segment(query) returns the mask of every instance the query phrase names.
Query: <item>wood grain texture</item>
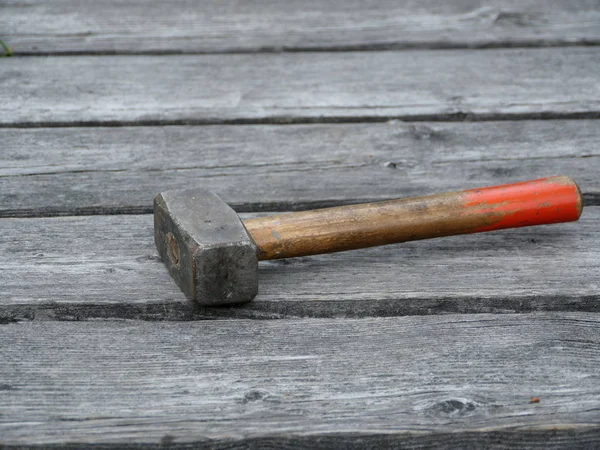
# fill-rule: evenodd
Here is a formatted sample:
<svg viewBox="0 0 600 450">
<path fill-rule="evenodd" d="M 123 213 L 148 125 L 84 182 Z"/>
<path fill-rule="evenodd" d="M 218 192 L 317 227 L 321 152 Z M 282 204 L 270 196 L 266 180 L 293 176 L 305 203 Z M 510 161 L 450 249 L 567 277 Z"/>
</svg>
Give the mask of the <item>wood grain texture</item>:
<svg viewBox="0 0 600 450">
<path fill-rule="evenodd" d="M 0 76 L 3 88 L 0 92 L 0 126 L 22 126 L 121 125 L 302 122 L 384 120 L 389 118 L 427 120 L 554 118 L 600 118 L 600 95 L 596 76 L 600 71 L 600 47 L 572 47 L 574 48 L 465 50 L 441 50 L 394 52 L 296 53 L 240 55 L 107 56 L 30 58 L 6 58 L 0 66 Z"/>
<path fill-rule="evenodd" d="M 299 212 L 272 215 L 244 220 L 243 224 L 257 248 L 259 261 L 330 253 L 419 240 L 513 228 L 576 221 L 582 213 L 582 199 L 578 186 L 567 176 L 556 176 L 504 185 L 483 187 L 477 189 L 354 205 L 349 205 Z"/>
<path fill-rule="evenodd" d="M 272 211 L 293 210 L 431 194 L 512 182 L 558 174 L 568 174 L 580 184 L 587 205 L 600 205 L 600 151 L 600 127 L 595 120 L 511 121 L 501 122 L 348 124 L 163 127 L 0 129 L 0 191 L 0 216 L 28 216 L 61 214 L 150 213 L 154 196 L 161 191 L 194 187 L 211 188 L 238 211 Z"/>
<path fill-rule="evenodd" d="M 237 0 L 191 2 L 187 0 L 164 2 L 133 0 L 124 1 L 104 0 L 99 1 L 57 0 L 48 3 L 40 0 L 8 0 L 0 4 L 0 34 L 13 48 L 16 54 L 105 53 L 176 53 L 329 50 L 389 48 L 434 48 L 587 44 L 600 42 L 600 7 L 597 2 L 586 0 L 447 0 L 398 2 L 391 0 L 365 1 L 353 0 L 342 2 L 313 0 L 300 2 L 285 2 L 266 0 L 248 2 Z"/>
<path fill-rule="evenodd" d="M 600 270 L 600 208 L 589 207 L 578 222 L 439 239 L 327 255 L 261 262 L 259 272 L 259 294 L 252 302 L 238 307 L 198 308 L 189 303 L 169 276 L 155 249 L 152 216 L 98 216 L 0 220 L 0 321 L 33 320 L 83 320 L 87 318 L 128 318 L 150 320 L 194 320 L 214 317 L 239 318 L 356 317 L 456 313 L 523 312 L 543 310 L 600 312 L 600 287 L 597 276 Z"/>
<path fill-rule="evenodd" d="M 154 323 L 131 321 L 17 323 L 0 326 L 3 344 L 0 348 L 1 409 L 0 432 L 4 445 L 87 444 L 202 443 L 211 448 L 254 448 L 251 443 L 271 442 L 277 447 L 278 438 L 292 448 L 308 444 L 328 448 L 348 448 L 345 444 L 361 445 L 364 436 L 374 449 L 379 439 L 388 448 L 402 444 L 412 447 L 439 441 L 446 447 L 463 449 L 468 442 L 478 447 L 511 448 L 517 444 L 523 446 L 596 448 L 600 443 L 600 319 L 598 314 L 535 313 L 526 315 L 463 315 L 350 320 L 245 321 L 208 321 L 196 323 Z M 540 403 L 529 403 L 532 396 L 540 397 Z"/>
</svg>

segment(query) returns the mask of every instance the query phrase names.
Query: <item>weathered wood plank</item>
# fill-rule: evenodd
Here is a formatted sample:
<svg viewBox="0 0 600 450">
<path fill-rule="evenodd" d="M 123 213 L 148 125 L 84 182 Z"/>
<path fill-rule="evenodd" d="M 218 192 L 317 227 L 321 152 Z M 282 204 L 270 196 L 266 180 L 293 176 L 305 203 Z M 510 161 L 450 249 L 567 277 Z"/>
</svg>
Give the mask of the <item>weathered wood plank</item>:
<svg viewBox="0 0 600 450">
<path fill-rule="evenodd" d="M 162 262 L 158 259 L 153 240 L 152 216 L 98 216 L 0 220 L 0 320 L 7 322 L 24 319 L 50 319 L 67 320 L 100 317 L 184 320 L 218 317 L 279 318 L 288 317 L 355 317 L 450 313 L 519 312 L 550 310 L 600 312 L 600 286 L 597 279 L 600 268 L 600 208 L 592 207 L 585 210 L 580 222 L 408 243 L 350 252 L 261 263 L 259 295 L 252 303 L 232 308 L 196 308 L 189 303 L 168 275 Z"/>
<path fill-rule="evenodd" d="M 327 205 L 421 195 L 505 183 L 557 174 L 571 175 L 581 186 L 587 205 L 600 205 L 600 183 L 599 122 L 594 120 L 501 122 L 346 124 L 271 126 L 264 125 L 238 126 L 87 128 L 57 129 L 0 129 L 0 190 L 0 216 L 25 216 L 92 213 L 151 213 L 152 198 L 160 191 L 197 186 L 212 188 L 239 211 L 303 209 Z"/>
<path fill-rule="evenodd" d="M 266 0 L 248 2 L 236 0 L 191 2 L 184 0 L 165 2 L 132 0 L 123 2 L 111 0 L 94 1 L 60 0 L 45 2 L 38 0 L 3 1 L 0 7 L 0 35 L 13 47 L 16 54 L 83 53 L 118 53 L 245 52 L 249 51 L 374 49 L 517 46 L 584 44 L 600 42 L 600 7 L 597 2 L 584 0 L 484 0 L 433 0 L 414 2 L 400 2 L 389 0 L 370 2 L 355 0 L 340 2 L 315 0 L 299 2 L 286 2 Z"/>
<path fill-rule="evenodd" d="M 293 448 L 308 443 L 319 447 L 348 448 L 346 444 L 381 441 L 387 448 L 403 444 L 414 447 L 427 443 L 462 449 L 469 443 L 481 447 L 493 443 L 500 448 L 513 448 L 515 441 L 525 446 L 596 448 L 600 443 L 600 319 L 598 314 L 537 313 L 525 315 L 459 315 L 351 320 L 248 321 L 207 321 L 198 323 L 98 322 L 77 323 L 69 322 L 18 323 L 0 326 L 3 344 L 0 348 L 1 411 L 0 434 L 5 445 L 43 445 L 53 443 L 120 444 L 204 442 L 210 448 L 249 448 L 251 443 L 282 442 Z M 539 403 L 529 403 L 533 396 L 541 398 Z"/>
<path fill-rule="evenodd" d="M 352 121 L 399 119 L 464 119 L 600 117 L 600 98 L 597 91 L 597 75 L 600 71 L 600 47 L 575 47 L 571 48 L 382 52 L 318 53 L 300 53 L 233 55 L 51 57 L 47 58 L 6 58 L 0 66 L 0 126 L 32 126 L 189 124 L 263 122 Z"/>
</svg>

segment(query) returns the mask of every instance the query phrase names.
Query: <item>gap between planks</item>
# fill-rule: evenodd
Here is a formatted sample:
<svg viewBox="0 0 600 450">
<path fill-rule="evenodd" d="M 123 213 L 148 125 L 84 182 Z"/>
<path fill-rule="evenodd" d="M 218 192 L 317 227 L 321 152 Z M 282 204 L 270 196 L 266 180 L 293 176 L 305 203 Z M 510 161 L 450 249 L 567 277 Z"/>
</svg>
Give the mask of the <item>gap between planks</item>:
<svg viewBox="0 0 600 450">
<path fill-rule="evenodd" d="M 102 128 L 146 127 L 199 126 L 226 125 L 272 125 L 339 124 L 384 123 L 392 121 L 409 122 L 474 122 L 523 121 L 537 120 L 541 121 L 564 120 L 575 120 L 600 119 L 600 111 L 546 112 L 516 113 L 502 113 L 480 114 L 459 111 L 445 114 L 384 116 L 384 115 L 371 116 L 367 115 L 355 116 L 325 116 L 307 117 L 277 116 L 260 117 L 249 119 L 205 119 L 187 118 L 172 120 L 99 121 L 76 121 L 62 122 L 58 121 L 38 122 L 0 123 L 0 129 L 62 128 L 82 128 L 95 127 Z"/>
<path fill-rule="evenodd" d="M 219 54 L 228 55 L 283 53 L 333 53 L 356 52 L 395 52 L 417 50 L 483 50 L 509 48 L 519 49 L 542 48 L 587 47 L 600 46 L 600 39 L 589 39 L 585 38 L 571 43 L 561 40 L 542 40 L 502 41 L 490 43 L 478 43 L 472 44 L 465 42 L 446 43 L 442 41 L 432 42 L 398 43 L 390 43 L 355 45 L 344 45 L 328 47 L 322 46 L 290 47 L 266 46 L 256 49 L 233 48 L 233 49 L 209 51 L 200 51 L 194 50 L 190 51 L 174 49 L 168 50 L 125 50 L 49 51 L 32 51 L 23 53 L 11 54 L 12 58 L 30 58 L 60 56 L 72 57 L 87 56 L 155 56 L 194 55 L 198 56 Z"/>
</svg>

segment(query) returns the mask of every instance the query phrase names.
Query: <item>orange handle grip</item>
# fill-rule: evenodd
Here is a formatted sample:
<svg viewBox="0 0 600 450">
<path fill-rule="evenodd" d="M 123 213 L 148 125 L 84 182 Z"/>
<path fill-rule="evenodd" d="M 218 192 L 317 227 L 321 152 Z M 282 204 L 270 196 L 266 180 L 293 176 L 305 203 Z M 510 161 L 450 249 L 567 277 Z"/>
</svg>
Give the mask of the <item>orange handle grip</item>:
<svg viewBox="0 0 600 450">
<path fill-rule="evenodd" d="M 578 219 L 582 210 L 581 193 L 575 182 L 565 175 L 511 184 L 428 196 L 330 208 L 249 219 L 244 224 L 258 248 L 259 259 L 275 259 L 348 250 L 428 238 L 480 232 L 509 228 L 573 221 Z"/>
<path fill-rule="evenodd" d="M 488 217 L 490 223 L 477 228 L 472 232 L 482 232 L 509 228 L 566 222 L 578 220 L 582 211 L 582 199 L 580 189 L 573 180 L 565 176 L 558 176 L 511 184 L 464 191 L 465 197 L 465 214 L 481 214 Z"/>
</svg>

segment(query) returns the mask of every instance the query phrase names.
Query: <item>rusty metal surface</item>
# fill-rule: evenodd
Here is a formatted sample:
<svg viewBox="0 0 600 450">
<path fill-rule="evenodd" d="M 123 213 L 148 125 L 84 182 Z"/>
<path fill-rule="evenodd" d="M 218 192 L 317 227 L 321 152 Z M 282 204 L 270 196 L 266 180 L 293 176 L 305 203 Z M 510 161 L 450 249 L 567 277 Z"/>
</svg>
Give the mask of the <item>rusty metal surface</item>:
<svg viewBox="0 0 600 450">
<path fill-rule="evenodd" d="M 159 194 L 155 200 L 155 213 L 154 217 L 156 246 L 171 275 L 186 296 L 202 305 L 219 305 L 246 302 L 255 297 L 258 290 L 258 269 L 257 250 L 236 213 L 214 193 L 204 190 L 189 190 L 187 191 L 170 191 Z"/>
</svg>

